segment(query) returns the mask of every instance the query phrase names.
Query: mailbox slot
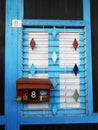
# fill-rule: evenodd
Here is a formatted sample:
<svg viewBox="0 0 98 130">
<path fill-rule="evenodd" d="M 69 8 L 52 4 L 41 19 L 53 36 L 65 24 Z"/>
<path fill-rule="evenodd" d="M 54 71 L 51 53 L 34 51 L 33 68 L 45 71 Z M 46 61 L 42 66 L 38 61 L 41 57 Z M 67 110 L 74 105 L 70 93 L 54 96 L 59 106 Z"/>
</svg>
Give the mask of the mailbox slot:
<svg viewBox="0 0 98 130">
<path fill-rule="evenodd" d="M 34 103 L 43 102 L 49 102 L 50 96 L 50 83 L 49 79 L 33 79 L 25 78 L 21 78 L 17 80 L 16 83 L 16 89 L 17 93 L 16 91 L 17 95 L 16 100 L 22 102 Z"/>
</svg>

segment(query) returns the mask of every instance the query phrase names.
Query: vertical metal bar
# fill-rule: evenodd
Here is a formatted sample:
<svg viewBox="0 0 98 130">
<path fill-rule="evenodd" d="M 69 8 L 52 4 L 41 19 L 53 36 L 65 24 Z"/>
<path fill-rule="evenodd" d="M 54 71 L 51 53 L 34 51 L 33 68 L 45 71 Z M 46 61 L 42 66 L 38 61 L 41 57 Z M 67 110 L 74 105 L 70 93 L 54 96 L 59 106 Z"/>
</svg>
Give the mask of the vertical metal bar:
<svg viewBox="0 0 98 130">
<path fill-rule="evenodd" d="M 22 49 L 23 45 L 22 47 L 23 41 L 23 24 L 21 28 L 18 28 L 17 35 L 17 43 L 18 41 L 17 47 L 18 45 L 17 54 L 17 66 L 18 64 L 17 71 L 18 71 L 17 78 L 21 78 L 22 76 L 22 69 L 21 71 L 22 67 Z M 18 6 L 17 9 L 17 18 L 21 20 L 23 20 L 24 14 L 24 0 L 19 0 L 17 6 Z M 22 104 L 20 103 L 18 103 L 18 107 L 17 112 L 18 120 L 16 121 L 18 125 L 18 129 L 16 130 L 20 130 L 20 121 L 19 118 L 20 120 L 19 116 L 20 118 L 22 113 L 21 112 Z"/>
<path fill-rule="evenodd" d="M 92 114 L 93 112 L 93 97 L 92 82 L 92 58 L 91 47 L 92 49 L 91 44 L 91 29 L 90 14 L 90 0 L 83 0 L 83 15 L 84 21 L 85 19 L 88 23 L 86 27 L 86 41 L 88 52 L 86 49 L 87 60 L 87 64 L 88 68 L 87 72 L 88 86 L 88 114 Z"/>
</svg>

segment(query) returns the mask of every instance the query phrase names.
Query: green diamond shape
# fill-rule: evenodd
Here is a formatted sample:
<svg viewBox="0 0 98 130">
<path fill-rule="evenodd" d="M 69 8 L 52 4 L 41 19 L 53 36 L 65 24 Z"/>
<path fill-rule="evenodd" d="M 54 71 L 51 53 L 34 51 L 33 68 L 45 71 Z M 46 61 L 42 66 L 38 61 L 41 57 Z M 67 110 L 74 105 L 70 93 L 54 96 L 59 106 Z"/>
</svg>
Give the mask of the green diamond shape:
<svg viewBox="0 0 98 130">
<path fill-rule="evenodd" d="M 73 95 L 73 97 L 77 103 L 79 96 L 79 94 L 77 90 L 76 89 Z"/>
</svg>

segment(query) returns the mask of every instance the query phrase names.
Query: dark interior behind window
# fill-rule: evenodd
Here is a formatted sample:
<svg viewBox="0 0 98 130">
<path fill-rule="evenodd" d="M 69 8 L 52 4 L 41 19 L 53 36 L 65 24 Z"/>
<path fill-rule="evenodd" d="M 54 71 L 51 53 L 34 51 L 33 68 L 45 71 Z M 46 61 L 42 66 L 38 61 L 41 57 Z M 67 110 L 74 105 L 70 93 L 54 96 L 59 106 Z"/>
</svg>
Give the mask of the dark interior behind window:
<svg viewBox="0 0 98 130">
<path fill-rule="evenodd" d="M 98 10 L 98 1 L 96 0 L 91 0 L 91 23 L 92 37 L 91 36 L 92 42 L 92 53 L 93 59 L 92 64 L 93 62 L 92 66 L 93 64 L 93 93 L 94 97 L 93 95 L 94 108 L 94 112 L 98 112 L 98 23 L 97 25 L 98 21 L 98 16 L 96 11 Z"/>
<path fill-rule="evenodd" d="M 0 130 L 5 130 L 5 126 L 4 125 L 0 125 Z"/>
<path fill-rule="evenodd" d="M 3 115 L 4 113 L 4 65 L 5 67 L 4 60 L 5 59 L 4 56 L 5 51 L 4 53 L 5 45 L 5 0 L 0 0 L 0 115 Z"/>
<path fill-rule="evenodd" d="M 63 125 L 65 124 L 60 125 L 56 124 L 57 125 L 22 125 L 20 126 L 20 130 L 28 130 L 26 129 L 31 130 L 53 130 L 51 129 L 56 130 L 97 130 L 98 128 L 98 124 L 80 124 L 82 125 L 78 124 L 69 124 Z"/>
<path fill-rule="evenodd" d="M 31 0 L 27 1 L 29 0 L 24 0 L 24 18 L 27 19 L 60 19 L 60 20 L 62 19 L 66 20 L 64 19 L 69 20 L 79 20 L 83 19 L 82 8 L 82 0 Z"/>
</svg>

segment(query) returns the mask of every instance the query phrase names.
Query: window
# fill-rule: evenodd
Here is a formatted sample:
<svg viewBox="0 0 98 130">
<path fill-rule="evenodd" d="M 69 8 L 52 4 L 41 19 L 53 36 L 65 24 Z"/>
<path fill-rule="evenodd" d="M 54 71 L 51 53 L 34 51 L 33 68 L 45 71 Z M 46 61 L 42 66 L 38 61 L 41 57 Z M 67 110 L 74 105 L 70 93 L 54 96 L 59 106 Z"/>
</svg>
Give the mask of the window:
<svg viewBox="0 0 98 130">
<path fill-rule="evenodd" d="M 57 19 L 61 20 L 59 19 L 70 20 L 79 20 L 83 19 L 82 8 L 82 0 L 73 0 L 75 1 L 71 0 L 33 0 L 33 1 L 31 0 L 27 1 L 29 0 L 24 0 L 24 18 L 27 19 Z"/>
</svg>

